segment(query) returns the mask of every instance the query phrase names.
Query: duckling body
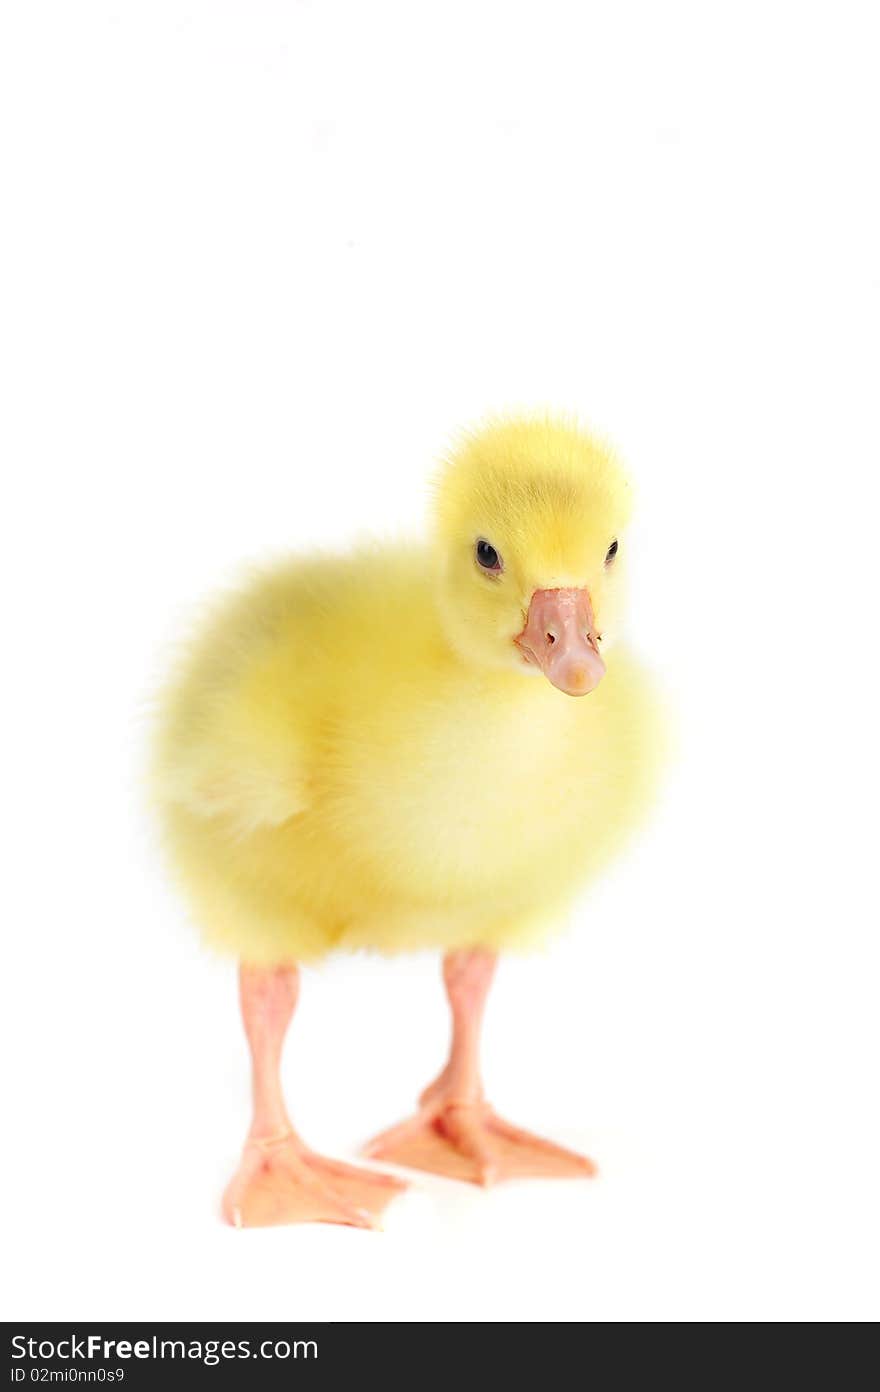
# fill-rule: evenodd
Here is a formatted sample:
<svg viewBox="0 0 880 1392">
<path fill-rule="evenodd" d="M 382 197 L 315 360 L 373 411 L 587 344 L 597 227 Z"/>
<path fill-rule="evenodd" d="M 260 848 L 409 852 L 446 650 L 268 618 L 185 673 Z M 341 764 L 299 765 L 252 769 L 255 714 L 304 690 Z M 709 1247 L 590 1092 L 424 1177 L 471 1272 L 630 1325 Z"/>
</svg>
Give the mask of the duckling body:
<svg viewBox="0 0 880 1392">
<path fill-rule="evenodd" d="M 209 943 L 238 957 L 242 1013 L 253 1064 L 253 1118 L 241 1162 L 224 1196 L 224 1216 L 241 1226 L 315 1219 L 369 1227 L 402 1186 L 399 1180 L 318 1156 L 300 1140 L 287 1115 L 280 1080 L 281 1046 L 300 991 L 298 965 L 338 950 L 369 948 L 389 953 L 438 947 L 452 1019 L 451 1055 L 412 1118 L 375 1138 L 368 1155 L 482 1184 L 513 1175 L 587 1176 L 593 1162 L 505 1122 L 485 1102 L 478 1065 L 479 1030 L 498 951 L 527 946 L 559 919 L 578 888 L 605 864 L 646 803 L 655 765 L 656 727 L 652 689 L 630 653 L 615 639 L 621 587 L 620 538 L 629 515 L 628 486 L 611 451 L 568 422 L 512 419 L 465 438 L 438 478 L 431 532 L 424 546 L 385 546 L 288 563 L 263 572 L 221 605 L 190 647 L 163 700 L 154 769 L 155 791 L 171 862 Z"/>
<path fill-rule="evenodd" d="M 571 700 L 542 679 L 514 672 L 481 672 L 464 662 L 439 631 L 431 581 L 417 548 L 379 550 L 281 567 L 264 575 L 222 608 L 187 663 L 170 700 L 160 759 L 159 784 L 171 854 L 209 942 L 253 964 L 314 960 L 333 950 L 371 948 L 386 952 L 471 946 L 499 949 L 526 945 L 559 916 L 567 901 L 604 861 L 641 809 L 651 767 L 650 687 L 632 657 L 618 647 L 609 673 L 588 700 Z"/>
</svg>

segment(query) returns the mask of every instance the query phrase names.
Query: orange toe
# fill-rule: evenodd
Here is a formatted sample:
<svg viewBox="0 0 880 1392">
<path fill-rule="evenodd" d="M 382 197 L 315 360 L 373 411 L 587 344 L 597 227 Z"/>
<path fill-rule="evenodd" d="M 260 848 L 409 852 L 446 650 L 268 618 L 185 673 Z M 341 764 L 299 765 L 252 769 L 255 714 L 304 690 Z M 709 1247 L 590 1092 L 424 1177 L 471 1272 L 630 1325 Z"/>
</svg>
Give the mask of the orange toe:
<svg viewBox="0 0 880 1392">
<path fill-rule="evenodd" d="M 236 1227 L 253 1227 L 308 1222 L 327 1222 L 366 1228 L 377 1228 L 379 1217 L 391 1200 L 407 1187 L 403 1182 L 392 1177 L 322 1157 L 304 1147 L 297 1137 L 292 1134 L 272 1141 L 247 1142 L 240 1164 L 223 1197 L 222 1210 L 227 1221 Z"/>
<path fill-rule="evenodd" d="M 516 1127 L 500 1118 L 482 1103 L 464 1106 L 458 1103 L 426 1108 L 423 1113 L 381 1135 L 368 1145 L 366 1153 L 375 1158 L 398 1165 L 484 1186 L 506 1179 L 521 1178 L 589 1178 L 597 1172 L 594 1162 L 588 1158 Z"/>
</svg>

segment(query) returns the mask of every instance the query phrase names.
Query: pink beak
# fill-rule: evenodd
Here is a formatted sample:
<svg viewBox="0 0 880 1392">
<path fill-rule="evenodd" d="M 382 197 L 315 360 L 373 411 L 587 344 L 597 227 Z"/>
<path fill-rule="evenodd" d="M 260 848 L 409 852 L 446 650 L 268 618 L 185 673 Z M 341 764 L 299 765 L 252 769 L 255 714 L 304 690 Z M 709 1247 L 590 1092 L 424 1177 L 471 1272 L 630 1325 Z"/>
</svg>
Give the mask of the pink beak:
<svg viewBox="0 0 880 1392">
<path fill-rule="evenodd" d="M 589 592 L 584 588 L 559 588 L 535 591 L 532 595 L 525 627 L 515 641 L 528 660 L 538 666 L 553 685 L 570 695 L 582 695 L 593 691 L 605 673 L 605 665 L 599 653 Z"/>
</svg>

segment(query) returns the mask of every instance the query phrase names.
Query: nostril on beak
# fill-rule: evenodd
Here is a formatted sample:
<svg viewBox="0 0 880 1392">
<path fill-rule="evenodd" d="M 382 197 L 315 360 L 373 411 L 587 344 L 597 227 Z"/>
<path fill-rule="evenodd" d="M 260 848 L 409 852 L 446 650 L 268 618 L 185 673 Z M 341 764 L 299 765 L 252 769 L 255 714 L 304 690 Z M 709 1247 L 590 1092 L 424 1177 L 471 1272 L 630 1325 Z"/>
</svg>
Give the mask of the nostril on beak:
<svg viewBox="0 0 880 1392">
<path fill-rule="evenodd" d="M 546 632 L 546 638 L 548 645 L 553 645 L 556 641 L 556 635 L 551 631 Z"/>
</svg>

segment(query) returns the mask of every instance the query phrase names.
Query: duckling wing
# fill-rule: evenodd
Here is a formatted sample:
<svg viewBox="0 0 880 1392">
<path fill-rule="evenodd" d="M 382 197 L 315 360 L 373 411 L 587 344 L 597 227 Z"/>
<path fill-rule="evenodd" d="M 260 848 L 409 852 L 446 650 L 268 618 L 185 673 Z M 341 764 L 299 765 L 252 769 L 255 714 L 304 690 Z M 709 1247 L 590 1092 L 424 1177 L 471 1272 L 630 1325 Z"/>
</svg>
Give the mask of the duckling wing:
<svg viewBox="0 0 880 1392">
<path fill-rule="evenodd" d="M 243 836 L 263 827 L 278 826 L 306 810 L 309 802 L 306 773 L 308 758 L 307 721 L 297 674 L 291 671 L 291 654 L 264 596 L 258 591 L 221 613 L 189 653 L 163 701 L 153 769 L 153 789 L 158 802 L 178 805 L 200 818 L 222 818 L 235 833 Z"/>
<path fill-rule="evenodd" d="M 227 690 L 206 695 L 204 700 L 187 719 L 178 719 L 164 741 L 157 763 L 155 789 L 160 799 L 178 804 L 202 818 L 223 818 L 238 834 L 245 835 L 261 827 L 278 826 L 305 810 L 308 804 L 302 738 L 281 694 L 259 680 L 259 673 Z"/>
</svg>

